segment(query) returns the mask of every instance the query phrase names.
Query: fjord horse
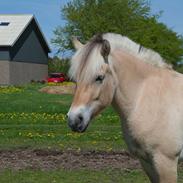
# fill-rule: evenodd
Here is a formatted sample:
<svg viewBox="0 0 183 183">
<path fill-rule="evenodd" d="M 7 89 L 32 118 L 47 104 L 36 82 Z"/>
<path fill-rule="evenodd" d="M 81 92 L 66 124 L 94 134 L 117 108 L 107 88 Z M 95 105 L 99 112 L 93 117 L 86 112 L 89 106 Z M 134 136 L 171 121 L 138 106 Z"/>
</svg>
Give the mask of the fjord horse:
<svg viewBox="0 0 183 183">
<path fill-rule="evenodd" d="M 90 121 L 107 106 L 112 105 L 118 113 L 121 119 L 124 138 L 131 153 L 138 157 L 144 170 L 152 183 L 176 183 L 177 177 L 177 164 L 180 157 L 183 146 L 183 75 L 171 69 L 170 65 L 166 64 L 161 56 L 157 53 L 149 49 L 145 48 L 134 42 L 126 37 L 117 34 L 109 33 L 94 36 L 89 42 L 84 45 L 76 39 L 72 40 L 77 51 L 74 55 L 71 61 L 70 73 L 70 77 L 74 79 L 76 83 L 76 89 L 74 98 L 70 109 L 68 113 L 68 124 L 73 131 L 80 132 L 84 132 L 88 126 Z"/>
</svg>

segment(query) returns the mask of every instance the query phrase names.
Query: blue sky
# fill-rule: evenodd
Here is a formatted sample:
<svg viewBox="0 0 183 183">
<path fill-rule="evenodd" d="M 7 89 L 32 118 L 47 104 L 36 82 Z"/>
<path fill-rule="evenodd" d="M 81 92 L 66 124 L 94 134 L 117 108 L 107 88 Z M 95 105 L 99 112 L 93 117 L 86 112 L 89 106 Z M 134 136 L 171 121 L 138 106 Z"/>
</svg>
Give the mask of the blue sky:
<svg viewBox="0 0 183 183">
<path fill-rule="evenodd" d="M 60 9 L 65 4 L 71 0 L 16 0 L 0 0 L 0 14 L 34 14 L 36 17 L 48 41 L 53 37 L 53 31 L 56 26 L 64 24 L 64 20 L 61 19 Z M 158 11 L 163 10 L 163 14 L 161 18 L 159 20 L 167 25 L 175 31 L 179 33 L 179 34 L 183 34 L 183 20 L 182 22 L 183 14 L 183 0 L 176 0 L 172 1 L 168 0 L 151 0 L 151 3 L 152 13 L 160 12 Z M 50 46 L 53 48 L 51 44 Z"/>
<path fill-rule="evenodd" d="M 161 10 L 163 10 L 163 14 L 161 18 L 159 20 L 167 25 L 168 25 L 168 27 L 173 29 L 176 32 L 183 35 L 183 20 L 182 22 L 183 14 L 183 1 L 181 0 L 151 0 L 151 4 L 152 12 L 157 12 Z"/>
</svg>

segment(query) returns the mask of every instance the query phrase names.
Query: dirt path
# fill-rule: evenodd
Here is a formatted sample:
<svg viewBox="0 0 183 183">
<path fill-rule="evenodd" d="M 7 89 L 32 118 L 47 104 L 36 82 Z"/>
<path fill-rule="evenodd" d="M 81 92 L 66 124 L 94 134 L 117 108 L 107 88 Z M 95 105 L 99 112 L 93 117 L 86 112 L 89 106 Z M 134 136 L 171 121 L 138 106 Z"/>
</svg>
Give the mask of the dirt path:
<svg viewBox="0 0 183 183">
<path fill-rule="evenodd" d="M 138 160 L 132 157 L 129 153 L 125 151 L 117 152 L 97 152 L 93 151 L 81 152 L 69 151 L 47 150 L 34 150 L 26 149 L 24 150 L 21 149 L 17 150 L 0 150 L 0 170 L 6 169 L 19 170 L 26 169 L 52 170 L 61 168 L 62 169 L 72 170 L 75 169 L 85 169 L 96 170 L 108 168 L 117 169 L 140 169 L 141 167 Z M 180 166 L 183 167 L 183 163 L 181 163 Z"/>
<path fill-rule="evenodd" d="M 128 152 L 125 151 L 121 152 L 97 152 L 93 151 L 82 152 L 66 151 L 66 152 L 54 150 L 31 150 L 25 149 L 27 150 L 20 150 L 8 151 L 6 150 L 0 151 L 0 171 L 7 168 L 16 170 L 27 169 L 27 168 L 32 169 L 51 170 L 60 168 L 65 169 L 82 169 L 82 168 L 95 170 L 100 169 L 110 168 L 131 169 L 135 169 L 140 168 L 139 162 L 130 156 Z"/>
<path fill-rule="evenodd" d="M 41 92 L 52 94 L 73 94 L 74 92 L 75 84 L 73 83 L 74 84 L 67 85 L 53 86 L 48 86 L 44 87 L 39 90 Z"/>
</svg>

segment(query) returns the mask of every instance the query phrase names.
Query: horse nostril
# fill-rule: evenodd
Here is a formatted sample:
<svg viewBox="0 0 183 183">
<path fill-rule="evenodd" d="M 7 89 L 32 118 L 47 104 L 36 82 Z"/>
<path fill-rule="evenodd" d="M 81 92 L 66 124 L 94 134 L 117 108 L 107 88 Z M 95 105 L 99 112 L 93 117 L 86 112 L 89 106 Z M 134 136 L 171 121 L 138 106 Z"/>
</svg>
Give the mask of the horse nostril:
<svg viewBox="0 0 183 183">
<path fill-rule="evenodd" d="M 78 116 L 78 118 L 80 121 L 81 123 L 83 121 L 83 117 L 80 113 Z"/>
<path fill-rule="evenodd" d="M 77 132 L 82 130 L 83 129 L 83 125 L 84 117 L 82 114 L 77 114 L 77 115 L 73 117 L 69 115 L 68 120 L 68 125 L 73 131 L 77 131 Z"/>
</svg>

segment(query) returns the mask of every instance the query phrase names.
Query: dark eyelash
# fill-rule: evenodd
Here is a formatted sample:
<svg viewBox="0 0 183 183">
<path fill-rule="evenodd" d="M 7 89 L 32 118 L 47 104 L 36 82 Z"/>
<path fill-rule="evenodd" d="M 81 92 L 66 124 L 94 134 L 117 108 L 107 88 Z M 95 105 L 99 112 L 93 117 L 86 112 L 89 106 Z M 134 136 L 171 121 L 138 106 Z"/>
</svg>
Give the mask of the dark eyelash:
<svg viewBox="0 0 183 183">
<path fill-rule="evenodd" d="M 105 76 L 101 75 L 100 75 L 98 76 L 97 76 L 95 80 L 96 82 L 100 82 L 100 83 L 104 80 Z"/>
</svg>

